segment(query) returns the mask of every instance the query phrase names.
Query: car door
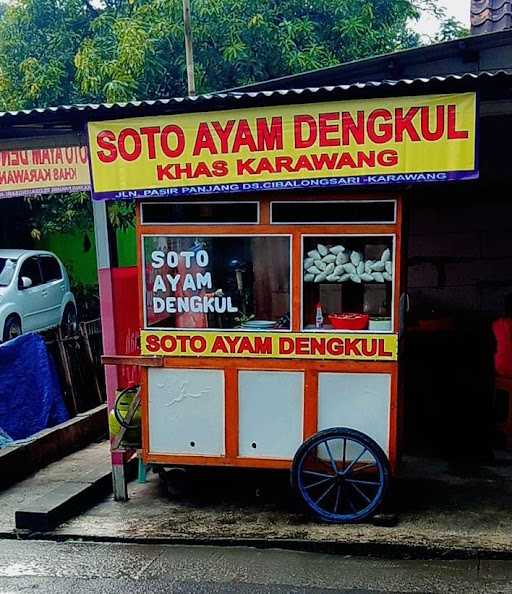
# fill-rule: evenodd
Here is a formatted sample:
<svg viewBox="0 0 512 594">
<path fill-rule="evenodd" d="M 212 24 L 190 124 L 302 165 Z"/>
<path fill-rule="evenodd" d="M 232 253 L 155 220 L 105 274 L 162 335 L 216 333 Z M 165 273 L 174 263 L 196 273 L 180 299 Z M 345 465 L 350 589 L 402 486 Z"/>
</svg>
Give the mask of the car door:
<svg viewBox="0 0 512 594">
<path fill-rule="evenodd" d="M 61 307 L 66 288 L 64 278 L 60 264 L 56 258 L 50 255 L 40 255 L 39 260 L 43 281 L 43 285 L 46 292 L 45 317 L 45 326 L 56 326 L 60 324 L 61 318 Z"/>
<path fill-rule="evenodd" d="M 23 332 L 38 330 L 44 326 L 46 303 L 45 290 L 37 257 L 31 256 L 22 262 L 18 275 L 18 284 L 17 305 L 22 318 Z M 25 277 L 31 280 L 31 287 L 24 288 L 22 279 Z"/>
</svg>

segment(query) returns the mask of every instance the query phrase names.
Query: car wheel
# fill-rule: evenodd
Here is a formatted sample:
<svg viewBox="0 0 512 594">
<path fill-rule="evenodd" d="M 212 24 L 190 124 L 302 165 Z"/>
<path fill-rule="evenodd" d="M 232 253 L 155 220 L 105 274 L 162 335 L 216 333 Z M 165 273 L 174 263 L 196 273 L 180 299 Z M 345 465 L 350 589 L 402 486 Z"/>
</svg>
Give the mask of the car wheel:
<svg viewBox="0 0 512 594">
<path fill-rule="evenodd" d="M 3 342 L 6 342 L 22 334 L 22 329 L 20 319 L 16 316 L 11 316 L 6 319 L 3 334 Z"/>
<path fill-rule="evenodd" d="M 78 325 L 76 307 L 72 304 L 68 304 L 65 309 L 62 320 L 61 327 L 63 336 L 68 337 L 75 335 L 77 331 Z"/>
</svg>

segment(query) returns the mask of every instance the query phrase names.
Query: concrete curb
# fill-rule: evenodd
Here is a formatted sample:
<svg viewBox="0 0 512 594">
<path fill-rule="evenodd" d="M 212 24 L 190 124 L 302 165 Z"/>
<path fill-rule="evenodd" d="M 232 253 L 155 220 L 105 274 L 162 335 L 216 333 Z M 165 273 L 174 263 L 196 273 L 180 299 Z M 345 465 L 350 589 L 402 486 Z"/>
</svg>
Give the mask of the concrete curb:
<svg viewBox="0 0 512 594">
<path fill-rule="evenodd" d="M 0 489 L 3 489 L 23 479 L 44 467 L 80 449 L 106 435 L 108 428 L 108 420 L 105 403 L 93 409 L 80 414 L 66 422 L 40 432 L 31 437 L 27 442 L 6 447 L 0 450 Z"/>
<path fill-rule="evenodd" d="M 91 479 L 78 482 L 69 481 L 46 494 L 31 501 L 15 511 L 15 521 L 17 529 L 27 529 L 33 531 L 45 531 L 54 529 L 60 524 L 85 510 L 112 491 L 112 474 L 110 469 L 106 470 L 99 469 Z"/>
<path fill-rule="evenodd" d="M 79 535 L 38 532 L 17 531 L 13 532 L 0 533 L 0 539 L 64 542 L 77 541 L 81 542 L 147 545 L 204 546 L 227 547 L 246 547 L 260 549 L 279 549 L 346 556 L 388 559 L 435 560 L 512 560 L 512 550 L 493 550 L 481 548 L 447 547 L 394 543 L 357 542 L 321 541 L 290 539 L 236 538 L 207 538 L 203 539 L 184 537 L 112 537 L 88 535 Z"/>
<path fill-rule="evenodd" d="M 37 534 L 41 532 L 54 530 L 57 526 L 66 521 L 92 507 L 112 492 L 112 470 L 109 462 L 99 467 L 84 468 L 80 480 L 68 481 L 42 496 L 28 502 L 15 511 L 16 534 L 31 533 Z M 125 465 L 129 479 L 134 478 L 137 468 L 137 460 L 133 459 Z"/>
</svg>

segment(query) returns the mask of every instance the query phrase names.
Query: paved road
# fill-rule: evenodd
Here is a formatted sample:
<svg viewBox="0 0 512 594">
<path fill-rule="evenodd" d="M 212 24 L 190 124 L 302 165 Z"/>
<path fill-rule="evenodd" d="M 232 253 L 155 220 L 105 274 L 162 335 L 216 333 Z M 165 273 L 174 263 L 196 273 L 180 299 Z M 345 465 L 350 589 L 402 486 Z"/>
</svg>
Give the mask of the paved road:
<svg viewBox="0 0 512 594">
<path fill-rule="evenodd" d="M 392 561 L 352 558 L 310 553 L 242 548 L 194 547 L 162 545 L 103 544 L 97 543 L 0 540 L 0 594 L 31 592 L 49 594 L 111 594 L 157 594 L 161 593 L 182 594 L 304 594 L 430 592 L 483 593 L 512 592 L 512 562 L 486 561 Z"/>
</svg>

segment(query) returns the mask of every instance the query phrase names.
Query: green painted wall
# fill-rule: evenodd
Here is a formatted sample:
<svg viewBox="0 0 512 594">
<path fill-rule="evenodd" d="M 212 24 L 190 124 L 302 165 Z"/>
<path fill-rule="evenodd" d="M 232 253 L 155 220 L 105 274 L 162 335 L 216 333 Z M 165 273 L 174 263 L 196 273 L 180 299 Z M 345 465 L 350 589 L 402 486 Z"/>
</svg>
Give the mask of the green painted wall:
<svg viewBox="0 0 512 594">
<path fill-rule="evenodd" d="M 97 271 L 95 241 L 93 229 L 85 231 L 82 230 L 67 234 L 55 234 L 44 238 L 40 241 L 36 243 L 36 249 L 41 249 L 50 251 L 54 253 L 61 259 L 67 270 L 71 278 L 72 282 L 84 285 L 93 285 L 97 284 Z"/>
<path fill-rule="evenodd" d="M 131 227 L 125 231 L 117 231 L 116 236 L 118 255 L 118 261 L 119 267 L 126 267 L 135 266 L 137 261 L 136 242 L 135 227 Z"/>
<path fill-rule="evenodd" d="M 82 285 L 89 286 L 97 284 L 97 269 L 94 231 L 92 228 L 86 231 L 82 230 L 67 234 L 57 234 L 47 237 L 36 243 L 35 249 L 47 250 L 56 254 L 63 262 L 73 282 Z M 118 255 L 118 267 L 136 266 L 136 244 L 135 231 L 133 227 L 125 231 L 117 231 L 116 236 Z"/>
</svg>

